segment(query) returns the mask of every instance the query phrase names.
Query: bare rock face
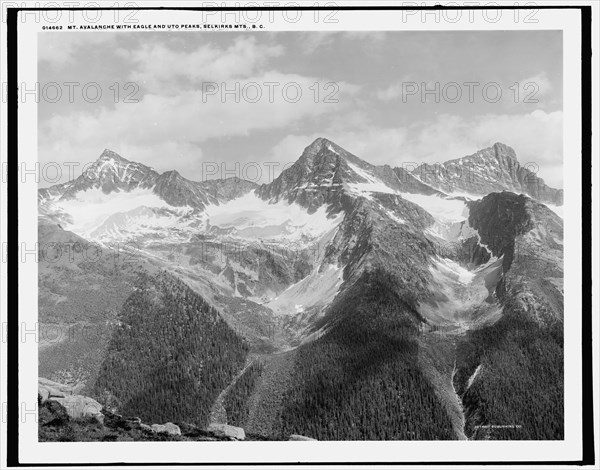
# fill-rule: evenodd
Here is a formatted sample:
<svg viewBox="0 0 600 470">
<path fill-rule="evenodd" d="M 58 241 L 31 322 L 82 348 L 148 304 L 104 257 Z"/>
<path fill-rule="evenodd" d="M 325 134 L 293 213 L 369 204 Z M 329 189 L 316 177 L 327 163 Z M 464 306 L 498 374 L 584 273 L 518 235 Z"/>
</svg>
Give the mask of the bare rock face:
<svg viewBox="0 0 600 470">
<path fill-rule="evenodd" d="M 544 205 L 524 195 L 518 195 L 508 192 L 490 194 L 480 200 L 469 203 L 470 210 L 469 223 L 477 229 L 482 241 L 492 252 L 495 256 L 503 256 L 502 279 L 496 290 L 497 295 L 503 300 L 507 308 L 523 313 L 542 323 L 557 320 L 562 321 L 564 310 L 562 285 L 564 276 L 563 267 L 563 220 Z"/>
<path fill-rule="evenodd" d="M 150 427 L 154 432 L 159 433 L 166 433 L 170 435 L 181 435 L 181 431 L 179 427 L 179 426 L 169 422 L 162 425 L 160 424 L 154 424 Z"/>
<path fill-rule="evenodd" d="M 469 222 L 479 233 L 483 242 L 488 246 L 495 256 L 504 256 L 504 269 L 508 271 L 514 255 L 514 244 L 516 236 L 527 232 L 534 227 L 531 211 L 527 210 L 528 196 L 518 195 L 508 192 L 489 194 L 480 200 L 469 203 L 470 212 Z"/>
<path fill-rule="evenodd" d="M 300 435 L 293 434 L 289 437 L 288 441 L 316 441 L 316 439 Z"/>
<path fill-rule="evenodd" d="M 245 440 L 245 433 L 244 429 L 237 427 L 225 424 L 215 423 L 208 426 L 207 430 L 218 436 L 226 437 L 235 440 Z"/>
<path fill-rule="evenodd" d="M 209 204 L 218 204 L 241 196 L 255 189 L 258 185 L 252 182 L 233 177 L 231 178 L 198 182 L 191 181 L 181 176 L 178 172 L 173 170 L 164 173 L 157 177 L 155 181 L 154 192 L 171 206 L 190 206 L 201 210 Z"/>
</svg>

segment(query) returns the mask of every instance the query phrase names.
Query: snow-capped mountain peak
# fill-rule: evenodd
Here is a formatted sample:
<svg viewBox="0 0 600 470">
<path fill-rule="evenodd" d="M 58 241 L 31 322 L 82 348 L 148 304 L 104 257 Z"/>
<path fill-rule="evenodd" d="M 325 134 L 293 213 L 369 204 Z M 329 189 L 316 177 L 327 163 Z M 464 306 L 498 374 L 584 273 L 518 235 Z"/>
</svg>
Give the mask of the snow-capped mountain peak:
<svg viewBox="0 0 600 470">
<path fill-rule="evenodd" d="M 93 187 L 101 187 L 104 192 L 107 193 L 117 190 L 124 190 L 128 191 L 137 187 L 152 187 L 159 174 L 151 168 L 142 164 L 127 160 L 111 150 L 105 149 L 96 162 L 87 169 L 83 177 Z"/>
<path fill-rule="evenodd" d="M 284 200 L 297 203 L 313 211 L 324 204 L 328 204 L 333 213 L 343 210 L 344 199 L 360 197 L 370 198 L 373 193 L 400 194 L 404 192 L 420 192 L 428 194 L 439 192 L 420 182 L 411 173 L 397 171 L 388 166 L 376 166 L 354 155 L 328 139 L 318 138 L 305 148 L 298 160 L 271 183 L 259 187 L 258 194 L 264 199 L 275 201 Z"/>
<path fill-rule="evenodd" d="M 449 160 L 443 163 L 424 163 L 412 171 L 413 176 L 417 177 L 420 181 L 448 194 L 466 194 L 478 197 L 494 192 L 507 190 L 518 194 L 525 193 L 543 202 L 555 205 L 562 205 L 563 191 L 547 186 L 542 178 L 537 176 L 537 166 L 532 163 L 520 164 L 514 150 L 507 145 L 497 142 L 491 147 L 480 150 L 471 155 L 456 159 Z"/>
<path fill-rule="evenodd" d="M 117 153 L 107 148 L 105 148 L 101 155 L 98 157 L 97 162 L 112 162 L 113 164 L 117 163 L 122 164 L 130 164 L 131 162 L 123 157 Z"/>
</svg>

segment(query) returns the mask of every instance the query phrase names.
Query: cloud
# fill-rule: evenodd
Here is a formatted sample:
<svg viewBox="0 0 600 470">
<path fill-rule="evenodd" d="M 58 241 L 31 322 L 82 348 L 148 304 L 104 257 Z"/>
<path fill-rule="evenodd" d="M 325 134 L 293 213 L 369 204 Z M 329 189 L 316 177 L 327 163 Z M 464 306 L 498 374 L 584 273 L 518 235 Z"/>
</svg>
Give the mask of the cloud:
<svg viewBox="0 0 600 470">
<path fill-rule="evenodd" d="M 120 50 L 119 54 L 131 61 L 134 68 L 130 75 L 131 80 L 139 83 L 148 92 L 176 93 L 182 88 L 189 88 L 205 81 L 224 81 L 239 78 L 247 77 L 254 74 L 272 58 L 280 55 L 285 51 L 281 45 L 259 44 L 254 37 L 240 37 L 236 38 L 232 45 L 222 49 L 210 44 L 203 45 L 190 52 L 179 50 L 173 50 L 163 44 L 147 44 L 133 51 Z"/>
<path fill-rule="evenodd" d="M 554 91 L 554 87 L 552 83 L 545 72 L 541 72 L 537 74 L 523 79 L 518 82 L 521 88 L 525 94 L 529 94 L 533 93 L 539 96 L 547 96 Z"/>
<path fill-rule="evenodd" d="M 352 39 L 364 42 L 368 41 L 376 43 L 384 41 L 386 38 L 386 31 L 356 31 L 346 31 L 342 33 L 344 38 Z"/>
<path fill-rule="evenodd" d="M 385 87 L 375 90 L 374 96 L 379 100 L 384 102 L 397 101 L 404 103 L 460 103 L 464 104 L 473 103 L 479 106 L 496 103 L 506 109 L 514 110 L 518 107 L 530 107 L 535 103 L 540 107 L 545 108 L 559 103 L 555 86 L 544 71 L 520 80 L 501 81 L 489 80 L 454 80 L 436 81 L 428 79 L 419 79 L 413 75 L 404 75 L 401 80 L 397 80 Z"/>
<path fill-rule="evenodd" d="M 411 78 L 409 75 L 405 75 L 402 79 L 398 81 L 393 83 L 385 88 L 376 90 L 375 94 L 376 98 L 382 101 L 393 101 L 401 99 L 406 92 L 411 92 L 411 87 L 419 86 L 421 85 L 411 80 Z M 406 98 L 402 101 L 406 103 Z"/>
<path fill-rule="evenodd" d="M 117 42 L 117 38 L 115 34 L 99 32 L 86 32 L 88 33 L 76 32 L 61 33 L 55 32 L 46 32 L 38 35 L 38 61 L 44 61 L 57 66 L 64 65 L 74 59 L 76 52 L 82 49 L 101 46 L 105 47 Z"/>
<path fill-rule="evenodd" d="M 320 52 L 333 46 L 338 39 L 344 46 L 341 47 L 348 47 L 347 41 L 356 41 L 361 43 L 361 45 L 376 44 L 385 40 L 385 32 L 375 31 L 347 31 L 343 32 L 337 31 L 308 31 L 299 33 L 300 37 L 298 42 L 301 48 L 301 52 L 306 55 Z"/>
<path fill-rule="evenodd" d="M 397 83 L 391 85 L 385 89 L 379 90 L 376 93 L 377 98 L 383 101 L 387 101 L 394 100 L 398 99 L 402 97 L 402 85 Z"/>
<path fill-rule="evenodd" d="M 309 32 L 302 32 L 299 43 L 301 46 L 301 50 L 303 54 L 312 54 L 318 50 L 328 47 L 333 44 L 336 37 L 341 33 L 334 31 L 311 31 Z"/>
</svg>

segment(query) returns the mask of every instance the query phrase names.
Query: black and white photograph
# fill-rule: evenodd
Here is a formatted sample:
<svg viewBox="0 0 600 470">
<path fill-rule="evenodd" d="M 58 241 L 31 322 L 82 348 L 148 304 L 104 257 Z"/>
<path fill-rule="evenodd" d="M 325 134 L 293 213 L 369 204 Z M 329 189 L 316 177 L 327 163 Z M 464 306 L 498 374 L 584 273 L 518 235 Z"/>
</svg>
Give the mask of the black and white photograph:
<svg viewBox="0 0 600 470">
<path fill-rule="evenodd" d="M 274 463 L 426 462 L 579 461 L 592 466 L 595 441 L 581 446 L 593 419 L 583 380 L 591 373 L 590 238 L 589 182 L 591 142 L 586 83 L 583 10 L 521 9 L 428 10 L 254 9 L 143 10 L 126 9 L 33 11 L 18 26 L 18 68 L 4 93 L 18 95 L 18 161 L 8 163 L 18 171 L 19 267 L 8 295 L 19 295 L 18 313 L 7 317 L 19 346 L 19 461 L 27 463 Z"/>
</svg>

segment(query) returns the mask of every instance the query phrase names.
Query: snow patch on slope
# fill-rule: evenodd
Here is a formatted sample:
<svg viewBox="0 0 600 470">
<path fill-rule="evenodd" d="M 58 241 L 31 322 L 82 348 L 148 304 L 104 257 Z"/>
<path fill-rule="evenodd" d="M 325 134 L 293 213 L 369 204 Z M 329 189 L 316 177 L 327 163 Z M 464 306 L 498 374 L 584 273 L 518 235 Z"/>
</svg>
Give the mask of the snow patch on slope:
<svg viewBox="0 0 600 470">
<path fill-rule="evenodd" d="M 395 190 L 386 185 L 382 180 L 362 169 L 348 162 L 347 163 L 352 171 L 368 182 L 360 183 L 348 183 L 347 185 L 350 192 L 371 199 L 370 193 L 374 192 L 398 194 Z"/>
<path fill-rule="evenodd" d="M 283 238 L 288 241 L 298 241 L 304 239 L 314 239 L 335 228 L 343 219 L 343 212 L 332 218 L 328 217 L 327 206 L 323 206 L 311 215 L 301 206 L 294 203 L 290 204 L 284 201 L 273 203 L 261 199 L 254 193 L 250 193 L 221 205 L 206 206 L 207 228 L 214 227 L 230 230 L 230 235 L 247 239 L 276 239 Z"/>
<path fill-rule="evenodd" d="M 502 263 L 501 259 L 492 259 L 487 264 L 472 271 L 449 259 L 434 258 L 430 271 L 432 276 L 431 289 L 431 297 L 419 305 L 419 311 L 431 324 L 458 327 L 457 332 L 466 330 L 474 325 L 496 320 L 501 313 L 501 307 L 495 302 L 490 300 L 490 289 L 495 288 L 498 271 L 501 267 Z"/>
<path fill-rule="evenodd" d="M 426 195 L 407 193 L 400 193 L 403 198 L 420 206 L 432 215 L 436 220 L 445 224 L 450 223 L 460 222 L 464 220 L 468 217 L 468 209 L 466 205 L 463 201 L 455 199 L 448 199 L 435 195 Z"/>
<path fill-rule="evenodd" d="M 482 364 L 479 364 L 472 375 L 469 377 L 467 385 L 467 389 L 469 389 L 472 385 L 479 374 L 481 370 L 482 366 Z"/>
<path fill-rule="evenodd" d="M 475 274 L 454 261 L 447 259 L 438 259 L 434 261 L 436 269 L 441 272 L 445 275 L 455 279 L 462 284 L 467 285 L 473 280 Z"/>
<path fill-rule="evenodd" d="M 110 217 L 119 213 L 125 213 L 141 207 L 154 208 L 175 209 L 160 198 L 149 189 L 135 189 L 129 192 L 116 192 L 105 195 L 99 187 L 78 193 L 76 198 L 68 200 L 61 200 L 54 203 L 56 207 L 72 216 L 72 221 L 65 228 L 85 237 L 94 238 L 91 234 L 95 231 Z M 183 214 L 192 208 L 177 208 L 177 212 Z M 143 217 L 148 217 L 148 213 L 137 215 Z"/>
<path fill-rule="evenodd" d="M 272 309 L 275 315 L 287 315 L 299 313 L 318 306 L 325 306 L 329 304 L 337 294 L 340 286 L 343 280 L 343 268 L 330 264 L 320 271 L 316 270 L 308 276 L 291 286 L 269 302 L 265 306 Z"/>
<path fill-rule="evenodd" d="M 188 239 L 194 224 L 192 219 L 186 223 L 181 220 L 182 211 L 174 208 L 152 208 L 145 206 L 141 206 L 126 212 L 119 212 L 110 216 L 98 227 L 90 233 L 91 238 L 99 240 L 119 240 L 140 238 L 146 236 L 158 235 L 163 242 L 167 239 L 174 241 L 184 241 Z"/>
</svg>

